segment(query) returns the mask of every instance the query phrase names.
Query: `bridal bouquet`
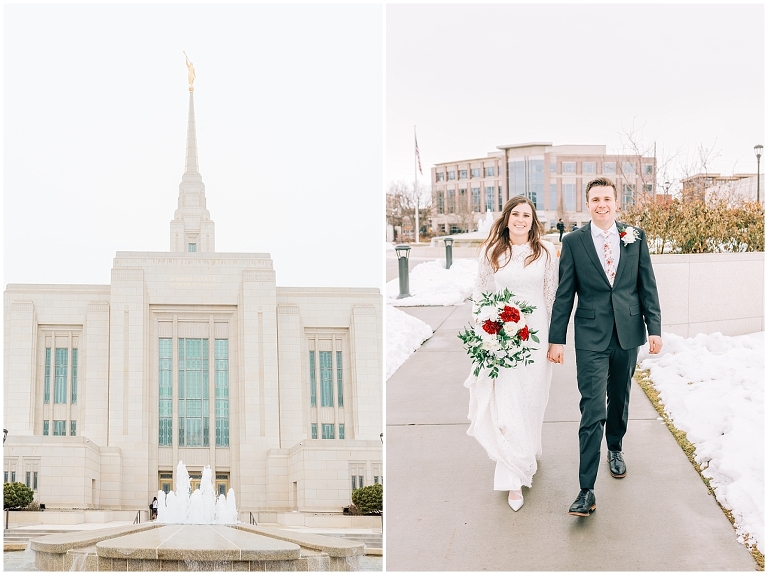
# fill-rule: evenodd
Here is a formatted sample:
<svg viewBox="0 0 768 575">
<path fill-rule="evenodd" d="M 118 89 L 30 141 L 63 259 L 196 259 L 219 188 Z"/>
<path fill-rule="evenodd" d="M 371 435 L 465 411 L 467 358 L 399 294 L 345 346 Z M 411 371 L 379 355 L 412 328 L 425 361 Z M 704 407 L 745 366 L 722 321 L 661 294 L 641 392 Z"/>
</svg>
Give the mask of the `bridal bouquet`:
<svg viewBox="0 0 768 575">
<path fill-rule="evenodd" d="M 530 348 L 529 341 L 539 343 L 536 330 L 529 330 L 526 319 L 536 308 L 523 301 L 514 300 L 515 295 L 505 288 L 502 292 L 482 293 L 478 301 L 470 300 L 475 303 L 475 325 L 467 327 L 458 335 L 473 363 L 475 376 L 479 375 L 481 368 L 490 368 L 490 378 L 498 378 L 499 368 L 513 368 L 520 364 L 527 365 L 533 363 L 530 352 L 536 348 Z"/>
</svg>

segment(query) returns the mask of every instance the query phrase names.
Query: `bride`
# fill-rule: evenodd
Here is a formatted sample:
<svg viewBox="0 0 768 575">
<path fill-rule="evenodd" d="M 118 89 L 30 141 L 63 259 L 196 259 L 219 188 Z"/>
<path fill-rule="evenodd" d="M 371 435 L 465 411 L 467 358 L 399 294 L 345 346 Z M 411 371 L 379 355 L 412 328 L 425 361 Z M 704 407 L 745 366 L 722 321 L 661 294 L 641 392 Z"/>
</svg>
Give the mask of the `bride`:
<svg viewBox="0 0 768 575">
<path fill-rule="evenodd" d="M 488 282 L 492 277 L 497 291 L 507 288 L 515 295 L 514 299 L 527 302 L 536 308 L 528 319 L 530 330 L 537 330 L 540 343 L 532 354 L 533 364 L 500 369 L 498 378 L 492 380 L 487 369 L 482 369 L 477 377 L 471 374 L 464 384 L 470 390 L 469 417 L 471 422 L 467 433 L 476 438 L 496 464 L 493 490 L 509 491 L 508 504 L 515 512 L 523 506 L 522 486 L 530 487 L 542 451 L 541 436 L 544 413 L 548 399 L 553 364 L 546 360 L 549 322 L 557 287 L 557 260 L 553 244 L 540 240 L 541 228 L 533 203 L 525 197 L 515 196 L 505 204 L 500 216 L 493 224 L 481 251 L 478 274 L 472 300 L 478 301 L 482 291 L 488 292 Z"/>
</svg>

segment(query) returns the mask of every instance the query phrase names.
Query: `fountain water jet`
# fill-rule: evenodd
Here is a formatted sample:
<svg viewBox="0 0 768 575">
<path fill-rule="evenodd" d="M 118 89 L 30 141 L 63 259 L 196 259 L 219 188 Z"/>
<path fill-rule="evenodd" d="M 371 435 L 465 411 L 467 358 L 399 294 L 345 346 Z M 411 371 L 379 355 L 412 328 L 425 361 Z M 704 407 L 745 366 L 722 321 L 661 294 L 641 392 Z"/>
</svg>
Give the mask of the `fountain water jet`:
<svg viewBox="0 0 768 575">
<path fill-rule="evenodd" d="M 218 524 L 229 525 L 238 523 L 234 491 L 230 488 L 226 497 L 222 494 L 217 497 L 214 490 L 212 469 L 206 465 L 202 473 L 200 487 L 190 494 L 191 484 L 189 475 L 184 462 L 180 461 L 177 468 L 175 491 L 169 492 L 167 496 L 163 490 L 158 491 L 158 509 L 157 522 L 167 524 Z"/>
</svg>

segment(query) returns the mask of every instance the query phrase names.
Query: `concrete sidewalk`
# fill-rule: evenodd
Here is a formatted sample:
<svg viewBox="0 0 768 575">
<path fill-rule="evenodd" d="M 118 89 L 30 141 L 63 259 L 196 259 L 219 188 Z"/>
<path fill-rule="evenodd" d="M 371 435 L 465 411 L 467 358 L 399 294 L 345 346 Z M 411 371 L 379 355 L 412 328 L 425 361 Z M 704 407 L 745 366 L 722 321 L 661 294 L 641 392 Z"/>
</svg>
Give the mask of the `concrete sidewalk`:
<svg viewBox="0 0 768 575">
<path fill-rule="evenodd" d="M 755 571 L 756 565 L 747 549 L 736 541 L 735 531 L 640 388 L 633 381 L 627 434 L 623 446 L 629 474 L 622 480 L 613 479 L 602 461 L 595 489 L 597 508 L 590 518 L 572 517 L 566 511 L 578 493 L 578 396 L 572 340 L 566 347 L 565 363 L 555 367 L 543 431 L 543 455 L 531 489 L 524 488 L 525 504 L 516 514 L 506 504 L 506 492 L 493 491 L 494 464 L 474 438 L 466 436 L 469 392 L 463 385 L 471 365 L 456 334 L 469 320 L 470 306 L 400 308 L 428 323 L 436 333 L 387 381 L 386 494 L 386 570 L 640 571 L 687 570 Z"/>
</svg>

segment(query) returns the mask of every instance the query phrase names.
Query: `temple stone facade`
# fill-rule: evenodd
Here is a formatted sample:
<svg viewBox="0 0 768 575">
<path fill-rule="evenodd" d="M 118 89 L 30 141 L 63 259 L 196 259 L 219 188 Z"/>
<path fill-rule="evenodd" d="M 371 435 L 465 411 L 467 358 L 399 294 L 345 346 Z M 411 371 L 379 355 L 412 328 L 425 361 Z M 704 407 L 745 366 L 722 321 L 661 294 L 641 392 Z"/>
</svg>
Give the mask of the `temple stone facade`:
<svg viewBox="0 0 768 575">
<path fill-rule="evenodd" d="M 145 509 L 159 489 L 171 489 L 179 460 L 186 464 L 195 485 L 204 465 L 212 466 L 218 492 L 234 488 L 240 512 L 339 512 L 351 502 L 352 488 L 382 481 L 382 298 L 377 288 L 284 288 L 276 286 L 272 260 L 267 253 L 216 253 L 215 229 L 206 206 L 205 187 L 198 169 L 193 94 L 190 90 L 186 167 L 179 189 L 179 204 L 170 225 L 169 252 L 117 252 L 112 269 L 110 285 L 7 285 L 4 295 L 4 427 L 9 431 L 4 447 L 5 480 L 26 482 L 49 509 Z"/>
</svg>

